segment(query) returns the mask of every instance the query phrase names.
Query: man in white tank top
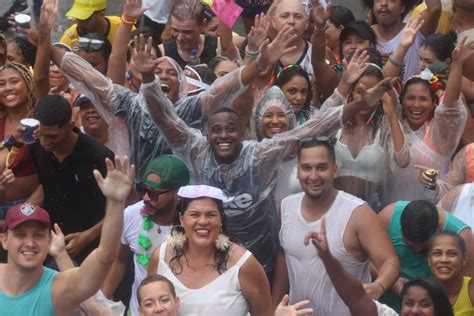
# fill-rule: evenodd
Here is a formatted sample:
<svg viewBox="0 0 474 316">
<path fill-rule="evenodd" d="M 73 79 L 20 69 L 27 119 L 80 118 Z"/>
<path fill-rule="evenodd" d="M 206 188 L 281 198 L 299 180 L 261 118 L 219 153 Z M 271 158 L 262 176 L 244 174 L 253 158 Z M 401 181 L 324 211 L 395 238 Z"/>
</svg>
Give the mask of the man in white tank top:
<svg viewBox="0 0 474 316">
<path fill-rule="evenodd" d="M 312 308 L 316 311 L 311 315 L 350 315 L 349 311 L 337 293 L 327 274 L 323 264 L 313 247 L 305 246 L 304 241 L 306 234 L 311 231 L 319 231 L 321 217 L 325 216 L 327 239 L 333 256 L 339 260 L 345 269 L 361 282 L 371 298 L 378 299 L 396 280 L 399 274 L 399 262 L 388 236 L 373 210 L 361 199 L 334 188 L 334 180 L 337 176 L 334 148 L 330 140 L 319 137 L 301 140 L 298 159 L 298 178 L 304 192 L 288 196 L 282 201 L 281 210 L 280 250 L 277 259 L 272 297 L 274 306 L 290 288 L 290 303 L 309 298 Z M 369 259 L 380 272 L 377 279 L 372 281 L 370 276 Z"/>
</svg>

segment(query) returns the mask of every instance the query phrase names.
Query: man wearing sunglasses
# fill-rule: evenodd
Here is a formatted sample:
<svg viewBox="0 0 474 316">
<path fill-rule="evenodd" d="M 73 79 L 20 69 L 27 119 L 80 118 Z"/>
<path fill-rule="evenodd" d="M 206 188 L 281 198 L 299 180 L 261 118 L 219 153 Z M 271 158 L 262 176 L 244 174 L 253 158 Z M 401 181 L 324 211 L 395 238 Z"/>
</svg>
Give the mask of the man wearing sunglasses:
<svg viewBox="0 0 474 316">
<path fill-rule="evenodd" d="M 166 240 L 170 232 L 173 219 L 176 215 L 177 193 L 180 187 L 189 184 L 189 173 L 186 165 L 179 157 L 172 155 L 163 155 L 149 162 L 145 172 L 143 200 L 126 208 L 124 214 L 124 225 L 121 240 L 121 245 L 118 257 L 110 270 L 102 289 L 104 294 L 110 298 L 124 276 L 130 251 L 134 254 L 135 277 L 132 287 L 132 296 L 130 302 L 130 309 L 133 315 L 139 315 L 136 294 L 138 286 L 147 275 L 148 260 L 154 249 Z"/>
</svg>

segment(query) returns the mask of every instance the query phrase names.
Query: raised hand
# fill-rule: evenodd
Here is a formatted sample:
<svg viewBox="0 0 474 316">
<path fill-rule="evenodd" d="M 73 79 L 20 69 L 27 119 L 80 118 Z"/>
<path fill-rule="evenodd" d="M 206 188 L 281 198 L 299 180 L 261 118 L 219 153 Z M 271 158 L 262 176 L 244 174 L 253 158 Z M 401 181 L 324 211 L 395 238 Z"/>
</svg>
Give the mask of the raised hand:
<svg viewBox="0 0 474 316">
<path fill-rule="evenodd" d="M 136 69 L 141 73 L 152 73 L 159 61 L 151 52 L 153 40 L 150 36 L 147 41 L 146 41 L 142 33 L 139 37 L 135 36 L 134 41 L 133 57 L 132 57 L 135 64 Z"/>
<path fill-rule="evenodd" d="M 346 84 L 351 85 L 357 81 L 368 66 L 367 63 L 370 57 L 366 50 L 357 49 L 354 53 L 349 63 L 344 59 L 344 70 L 343 74 L 342 79 Z"/>
<path fill-rule="evenodd" d="M 123 11 L 123 14 L 127 16 L 127 17 L 136 18 L 138 19 L 143 13 L 149 9 L 148 7 L 144 7 L 142 8 L 141 4 L 141 0 L 125 0 Z"/>
<path fill-rule="evenodd" d="M 121 202 L 125 202 L 130 192 L 133 182 L 134 172 L 135 168 L 134 165 L 129 166 L 128 158 L 126 156 L 122 158 L 115 156 L 115 167 L 110 159 L 106 158 L 107 175 L 104 179 L 98 169 L 93 172 L 99 187 L 104 195 L 109 200 L 113 200 Z"/>
<path fill-rule="evenodd" d="M 459 63 L 461 64 L 471 56 L 474 52 L 474 41 L 469 41 L 471 42 L 467 43 L 467 36 L 460 41 L 458 41 L 458 43 L 452 53 L 453 64 L 454 63 Z"/>
<path fill-rule="evenodd" d="M 320 29 L 324 28 L 326 25 L 327 21 L 331 15 L 331 4 L 329 1 L 326 7 L 323 6 L 319 0 L 313 0 L 312 3 L 312 15 L 315 22 L 316 27 Z"/>
<path fill-rule="evenodd" d="M 42 5 L 41 7 L 41 11 L 39 21 L 39 28 L 43 31 L 47 30 L 48 31 L 49 31 L 53 28 L 56 18 L 58 10 L 58 0 L 44 0 Z"/>
<path fill-rule="evenodd" d="M 268 39 L 264 40 L 260 47 L 260 53 L 257 58 L 258 62 L 262 64 L 267 66 L 273 64 L 279 60 L 283 56 L 297 49 L 295 46 L 289 46 L 297 37 L 293 30 L 291 26 L 287 24 L 280 31 L 272 42 L 270 44 Z"/>
<path fill-rule="evenodd" d="M 56 223 L 55 223 L 52 230 L 51 231 L 52 241 L 51 246 L 48 252 L 49 255 L 53 257 L 57 257 L 61 252 L 65 250 L 66 247 L 64 234 L 62 232 L 58 224 Z"/>
<path fill-rule="evenodd" d="M 395 88 L 392 87 L 392 89 L 387 91 L 383 96 L 382 98 L 382 102 L 384 111 L 388 116 L 392 117 L 397 115 L 398 95 L 395 89 Z"/>
<path fill-rule="evenodd" d="M 392 89 L 394 84 L 396 80 L 396 78 L 385 78 L 385 79 L 381 81 L 376 85 L 370 89 L 360 89 L 366 92 L 362 94 L 362 99 L 368 107 L 369 106 L 374 106 L 380 101 L 384 94 Z"/>
<path fill-rule="evenodd" d="M 288 295 L 285 295 L 280 302 L 275 311 L 275 316 L 290 316 L 305 315 L 313 312 L 313 308 L 305 308 L 301 309 L 303 306 L 308 304 L 311 302 L 308 300 L 304 300 L 296 303 L 292 305 L 288 305 L 289 299 Z"/>
<path fill-rule="evenodd" d="M 421 15 L 414 20 L 412 20 L 407 23 L 402 31 L 400 38 L 400 41 L 399 45 L 408 49 L 415 42 L 417 33 L 419 33 L 425 21 L 421 19 Z"/>
<path fill-rule="evenodd" d="M 326 223 L 325 218 L 324 216 L 321 220 L 321 224 L 320 231 L 318 232 L 310 232 L 305 236 L 304 245 L 308 245 L 310 240 L 316 249 L 318 253 L 318 255 L 322 258 L 326 258 L 330 256 L 331 256 L 328 243 L 327 241 L 326 228 Z"/>
<path fill-rule="evenodd" d="M 267 38 L 267 34 L 270 26 L 269 19 L 264 13 L 259 14 L 261 15 L 256 15 L 254 25 L 248 35 L 248 48 L 253 51 L 258 49 L 266 38 Z"/>
</svg>

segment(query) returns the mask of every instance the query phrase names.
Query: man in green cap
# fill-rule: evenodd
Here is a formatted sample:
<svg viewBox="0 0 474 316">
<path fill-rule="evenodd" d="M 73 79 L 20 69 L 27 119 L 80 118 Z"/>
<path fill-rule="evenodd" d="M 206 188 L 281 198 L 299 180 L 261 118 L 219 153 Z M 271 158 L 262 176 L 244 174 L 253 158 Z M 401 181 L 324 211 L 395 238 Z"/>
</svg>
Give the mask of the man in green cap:
<svg viewBox="0 0 474 316">
<path fill-rule="evenodd" d="M 65 44 L 72 48 L 76 52 L 79 44 L 79 38 L 91 33 L 96 33 L 103 34 L 109 43 L 113 43 L 114 38 L 120 24 L 121 18 L 117 16 L 105 16 L 106 4 L 107 0 L 75 0 L 71 9 L 65 14 L 68 18 L 77 22 L 67 29 L 61 37 L 60 42 Z"/>
<path fill-rule="evenodd" d="M 110 270 L 102 289 L 105 295 L 110 298 L 123 277 L 126 267 L 130 250 L 134 253 L 135 277 L 132 287 L 132 296 L 130 302 L 130 309 L 133 315 L 139 315 L 136 294 L 136 290 L 142 279 L 146 277 L 149 258 L 155 248 L 165 241 L 170 233 L 177 206 L 177 193 L 179 188 L 188 184 L 190 178 L 187 166 L 181 159 L 173 155 L 163 155 L 149 162 L 144 175 L 144 192 L 143 200 L 126 208 L 124 212 L 124 225 L 121 240 L 121 246 L 118 257 Z"/>
</svg>

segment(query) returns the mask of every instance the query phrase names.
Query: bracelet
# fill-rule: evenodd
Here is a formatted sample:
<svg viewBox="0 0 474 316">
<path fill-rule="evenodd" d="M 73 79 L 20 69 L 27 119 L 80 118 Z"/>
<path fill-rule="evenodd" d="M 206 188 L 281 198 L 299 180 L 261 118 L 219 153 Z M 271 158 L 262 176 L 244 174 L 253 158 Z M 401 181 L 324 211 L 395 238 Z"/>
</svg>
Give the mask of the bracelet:
<svg viewBox="0 0 474 316">
<path fill-rule="evenodd" d="M 122 16 L 121 20 L 123 24 L 129 26 L 133 26 L 137 23 L 138 19 L 136 18 L 129 17 L 125 15 L 122 15 Z"/>
<path fill-rule="evenodd" d="M 404 64 L 400 61 L 396 59 L 390 55 L 388 59 L 388 61 L 389 61 L 394 65 L 398 67 L 402 67 L 403 65 Z"/>
<path fill-rule="evenodd" d="M 248 57 L 252 58 L 256 58 L 258 56 L 259 52 L 259 50 L 253 51 L 248 49 L 248 46 L 246 46 L 245 51 L 245 55 Z"/>
<path fill-rule="evenodd" d="M 378 282 L 380 281 L 375 280 L 374 283 L 378 284 L 382 289 L 385 294 L 386 289 L 385 288 L 382 284 L 383 283 Z"/>
</svg>

